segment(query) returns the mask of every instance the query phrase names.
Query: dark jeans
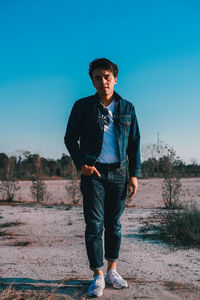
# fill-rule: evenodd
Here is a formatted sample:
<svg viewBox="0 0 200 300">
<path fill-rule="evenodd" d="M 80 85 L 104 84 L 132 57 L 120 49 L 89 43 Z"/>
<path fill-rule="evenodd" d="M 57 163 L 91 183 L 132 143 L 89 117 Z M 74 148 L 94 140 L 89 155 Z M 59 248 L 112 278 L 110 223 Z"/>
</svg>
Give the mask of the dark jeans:
<svg viewBox="0 0 200 300">
<path fill-rule="evenodd" d="M 105 258 L 109 261 L 114 261 L 118 258 L 121 241 L 121 230 L 120 217 L 124 209 L 127 186 L 127 175 L 126 168 L 120 169 L 116 167 L 102 166 L 101 168 L 100 164 L 97 164 L 97 168 L 101 175 L 101 177 L 99 177 L 95 174 L 88 176 L 81 175 L 81 191 L 83 195 L 83 203 L 84 215 L 86 226 L 85 237 L 87 253 L 90 264 L 90 268 L 93 270 L 101 269 L 103 265 L 103 246 L 102 239 L 103 229 L 105 228 L 104 234 Z"/>
</svg>

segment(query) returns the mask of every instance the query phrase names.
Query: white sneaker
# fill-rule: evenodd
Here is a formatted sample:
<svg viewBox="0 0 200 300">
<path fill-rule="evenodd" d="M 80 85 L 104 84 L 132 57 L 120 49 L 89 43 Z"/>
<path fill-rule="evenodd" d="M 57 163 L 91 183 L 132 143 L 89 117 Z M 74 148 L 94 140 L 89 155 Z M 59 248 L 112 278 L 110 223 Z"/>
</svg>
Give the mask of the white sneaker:
<svg viewBox="0 0 200 300">
<path fill-rule="evenodd" d="M 99 297 L 103 295 L 103 291 L 105 287 L 105 282 L 104 277 L 100 275 L 96 275 L 94 278 L 94 279 L 91 285 L 90 285 L 88 289 L 87 296 L 92 297 Z"/>
<path fill-rule="evenodd" d="M 116 269 L 111 269 L 107 274 L 105 277 L 105 282 L 112 285 L 113 287 L 118 289 L 127 288 L 128 286 L 128 285 L 127 281 L 122 278 L 117 272 Z"/>
</svg>

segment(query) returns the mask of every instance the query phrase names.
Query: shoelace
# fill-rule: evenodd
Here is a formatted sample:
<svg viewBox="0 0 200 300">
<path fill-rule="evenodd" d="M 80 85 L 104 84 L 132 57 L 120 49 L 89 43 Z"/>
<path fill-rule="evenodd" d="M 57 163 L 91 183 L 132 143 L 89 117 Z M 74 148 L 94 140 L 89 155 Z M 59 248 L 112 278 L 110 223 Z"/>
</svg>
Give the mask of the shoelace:
<svg viewBox="0 0 200 300">
<path fill-rule="evenodd" d="M 97 278 L 94 285 L 99 286 L 101 286 L 103 283 L 103 278 Z"/>
<path fill-rule="evenodd" d="M 121 278 L 121 276 L 119 275 L 117 271 L 113 271 L 111 274 L 111 276 L 115 276 L 119 278 Z"/>
</svg>

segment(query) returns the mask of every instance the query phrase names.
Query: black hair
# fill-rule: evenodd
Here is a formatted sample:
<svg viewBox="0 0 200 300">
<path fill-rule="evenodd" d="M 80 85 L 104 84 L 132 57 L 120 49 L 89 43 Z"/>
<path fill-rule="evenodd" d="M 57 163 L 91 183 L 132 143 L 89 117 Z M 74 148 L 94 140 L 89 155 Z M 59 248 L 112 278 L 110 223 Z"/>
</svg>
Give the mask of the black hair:
<svg viewBox="0 0 200 300">
<path fill-rule="evenodd" d="M 119 69 L 118 71 L 118 66 L 109 60 L 105 58 L 98 58 L 94 60 L 89 64 L 89 74 L 91 79 L 93 80 L 92 75 L 94 70 L 98 68 L 102 68 L 103 69 L 108 70 L 113 73 L 114 77 L 117 77 L 118 73 Z"/>
</svg>

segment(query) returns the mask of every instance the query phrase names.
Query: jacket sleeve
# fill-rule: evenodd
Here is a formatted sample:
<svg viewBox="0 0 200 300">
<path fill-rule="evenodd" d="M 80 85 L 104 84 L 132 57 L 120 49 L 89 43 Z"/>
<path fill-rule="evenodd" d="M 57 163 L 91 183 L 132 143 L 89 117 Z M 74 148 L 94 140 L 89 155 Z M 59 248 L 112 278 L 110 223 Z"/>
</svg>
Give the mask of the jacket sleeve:
<svg viewBox="0 0 200 300">
<path fill-rule="evenodd" d="M 132 121 L 131 123 L 129 136 L 127 154 L 128 154 L 129 166 L 129 176 L 131 177 L 136 176 L 136 177 L 140 175 L 141 173 L 141 167 L 140 148 L 140 135 L 139 128 L 135 111 L 134 107 L 133 106 L 132 117 Z"/>
<path fill-rule="evenodd" d="M 64 139 L 65 144 L 68 150 L 71 157 L 75 164 L 77 169 L 80 170 L 82 165 L 84 164 L 82 161 L 81 157 L 80 148 L 80 143 L 79 145 L 81 134 L 81 113 L 80 106 L 78 102 L 76 102 L 73 107 L 69 118 L 68 122 Z"/>
</svg>

